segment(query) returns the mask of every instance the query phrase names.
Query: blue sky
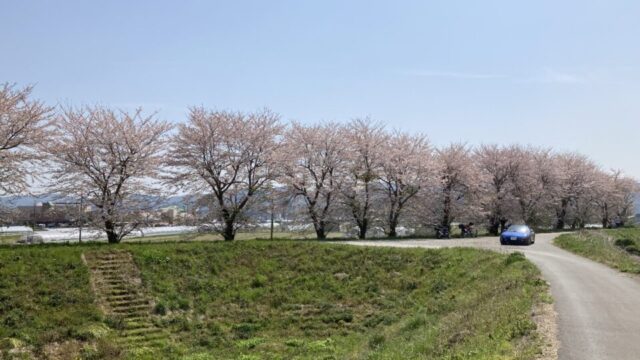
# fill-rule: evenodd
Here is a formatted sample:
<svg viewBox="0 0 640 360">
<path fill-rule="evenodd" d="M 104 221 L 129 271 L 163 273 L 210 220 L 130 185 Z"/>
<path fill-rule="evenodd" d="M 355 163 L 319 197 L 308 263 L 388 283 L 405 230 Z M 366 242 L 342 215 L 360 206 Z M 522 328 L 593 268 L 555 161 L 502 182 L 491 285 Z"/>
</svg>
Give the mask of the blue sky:
<svg viewBox="0 0 640 360">
<path fill-rule="evenodd" d="M 157 110 L 162 118 L 177 122 L 185 120 L 188 106 L 203 105 L 211 108 L 250 111 L 268 106 L 286 119 L 313 122 L 325 120 L 343 121 L 366 115 L 399 129 L 426 133 L 436 145 L 453 141 L 510 143 L 514 141 L 583 152 L 604 166 L 622 169 L 640 179 L 640 2 L 636 1 L 308 1 L 4 1 L 0 15 L 0 81 L 36 85 L 35 96 L 53 104 L 77 105 L 98 104 L 126 108 L 140 106 L 149 111 Z"/>
</svg>

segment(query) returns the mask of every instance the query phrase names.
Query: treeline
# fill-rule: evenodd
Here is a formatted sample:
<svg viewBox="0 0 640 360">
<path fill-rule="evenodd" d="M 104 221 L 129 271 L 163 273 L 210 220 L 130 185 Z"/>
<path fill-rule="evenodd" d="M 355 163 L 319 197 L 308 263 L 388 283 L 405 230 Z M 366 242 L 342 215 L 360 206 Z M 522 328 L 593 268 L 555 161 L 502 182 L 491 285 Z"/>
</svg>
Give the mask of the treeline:
<svg viewBox="0 0 640 360">
<path fill-rule="evenodd" d="M 200 195 L 208 214 L 207 219 L 226 240 L 233 240 L 238 230 L 250 222 L 251 210 L 270 202 L 296 199 L 303 204 L 303 215 L 312 225 L 319 239 L 323 239 L 341 223 L 351 222 L 362 239 L 374 227 L 382 227 L 388 236 L 396 236 L 399 226 L 421 227 L 450 226 L 452 222 L 473 222 L 484 225 L 495 235 L 508 223 L 524 222 L 533 226 L 559 229 L 584 227 L 587 223 L 622 224 L 633 214 L 633 199 L 638 183 L 618 171 L 606 171 L 585 156 L 577 153 L 559 153 L 547 148 L 516 145 L 484 145 L 477 147 L 455 144 L 440 148 L 432 147 L 425 135 L 386 130 L 383 125 L 366 118 L 344 123 L 326 123 L 311 125 L 294 122 L 285 125 L 278 115 L 267 110 L 250 113 L 210 110 L 200 107 L 190 108 L 188 120 L 175 126 L 139 111 L 129 112 L 97 106 L 91 107 L 55 109 L 30 98 L 31 89 L 5 84 L 0 90 L 0 192 L 9 194 L 28 191 L 32 178 L 46 184 L 47 190 L 71 196 L 81 196 L 96 209 L 87 220 L 106 232 L 109 242 L 118 242 L 140 224 L 144 213 L 151 205 L 146 195 L 180 191 Z"/>
</svg>

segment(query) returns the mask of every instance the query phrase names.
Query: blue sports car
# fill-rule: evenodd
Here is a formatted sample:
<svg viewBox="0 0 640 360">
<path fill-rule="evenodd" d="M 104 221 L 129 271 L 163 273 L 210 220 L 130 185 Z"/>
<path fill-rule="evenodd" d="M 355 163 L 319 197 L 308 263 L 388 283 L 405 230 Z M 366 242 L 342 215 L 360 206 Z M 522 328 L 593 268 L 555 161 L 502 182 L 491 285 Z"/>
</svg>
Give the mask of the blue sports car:
<svg viewBox="0 0 640 360">
<path fill-rule="evenodd" d="M 519 243 L 527 245 L 532 245 L 535 241 L 535 232 L 530 228 L 526 225 L 512 225 L 500 235 L 500 243 L 503 245 L 511 243 Z"/>
</svg>

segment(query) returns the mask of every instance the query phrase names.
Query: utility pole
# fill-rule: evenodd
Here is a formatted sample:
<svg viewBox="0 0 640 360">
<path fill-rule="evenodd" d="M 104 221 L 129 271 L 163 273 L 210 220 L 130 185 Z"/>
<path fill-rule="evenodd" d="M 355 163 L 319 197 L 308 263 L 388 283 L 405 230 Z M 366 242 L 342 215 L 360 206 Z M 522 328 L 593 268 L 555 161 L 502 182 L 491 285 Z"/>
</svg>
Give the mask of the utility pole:
<svg viewBox="0 0 640 360">
<path fill-rule="evenodd" d="M 78 220 L 79 224 L 79 243 L 82 243 L 82 233 L 83 217 L 84 213 L 83 208 L 83 196 L 81 193 L 79 205 L 81 207 L 80 208 Z"/>
<path fill-rule="evenodd" d="M 33 230 L 35 233 L 36 229 L 36 204 L 34 200 L 33 207 Z"/>
<path fill-rule="evenodd" d="M 270 227 L 270 240 L 273 240 L 274 230 L 274 201 L 272 196 L 271 201 L 271 208 Z"/>
</svg>

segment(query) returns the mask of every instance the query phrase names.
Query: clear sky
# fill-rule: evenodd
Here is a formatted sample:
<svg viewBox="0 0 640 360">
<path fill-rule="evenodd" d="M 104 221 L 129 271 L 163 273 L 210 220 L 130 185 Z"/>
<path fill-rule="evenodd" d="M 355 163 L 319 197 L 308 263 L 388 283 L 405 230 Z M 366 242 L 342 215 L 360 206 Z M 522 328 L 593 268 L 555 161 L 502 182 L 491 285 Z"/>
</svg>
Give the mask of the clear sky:
<svg viewBox="0 0 640 360">
<path fill-rule="evenodd" d="M 344 121 L 367 114 L 393 128 L 426 133 L 436 145 L 453 141 L 510 143 L 519 142 L 584 152 L 605 167 L 621 168 L 640 179 L 640 1 L 489 1 L 251 1 L 51 1 L 3 0 L 0 12 L 0 81 L 36 85 L 35 96 L 53 104 L 79 105 L 96 103 L 129 109 L 138 106 L 150 111 L 157 110 L 162 118 L 177 122 L 185 120 L 188 106 L 203 105 L 211 108 L 251 111 L 267 106 L 287 119 L 311 122 L 326 120 Z"/>
</svg>

